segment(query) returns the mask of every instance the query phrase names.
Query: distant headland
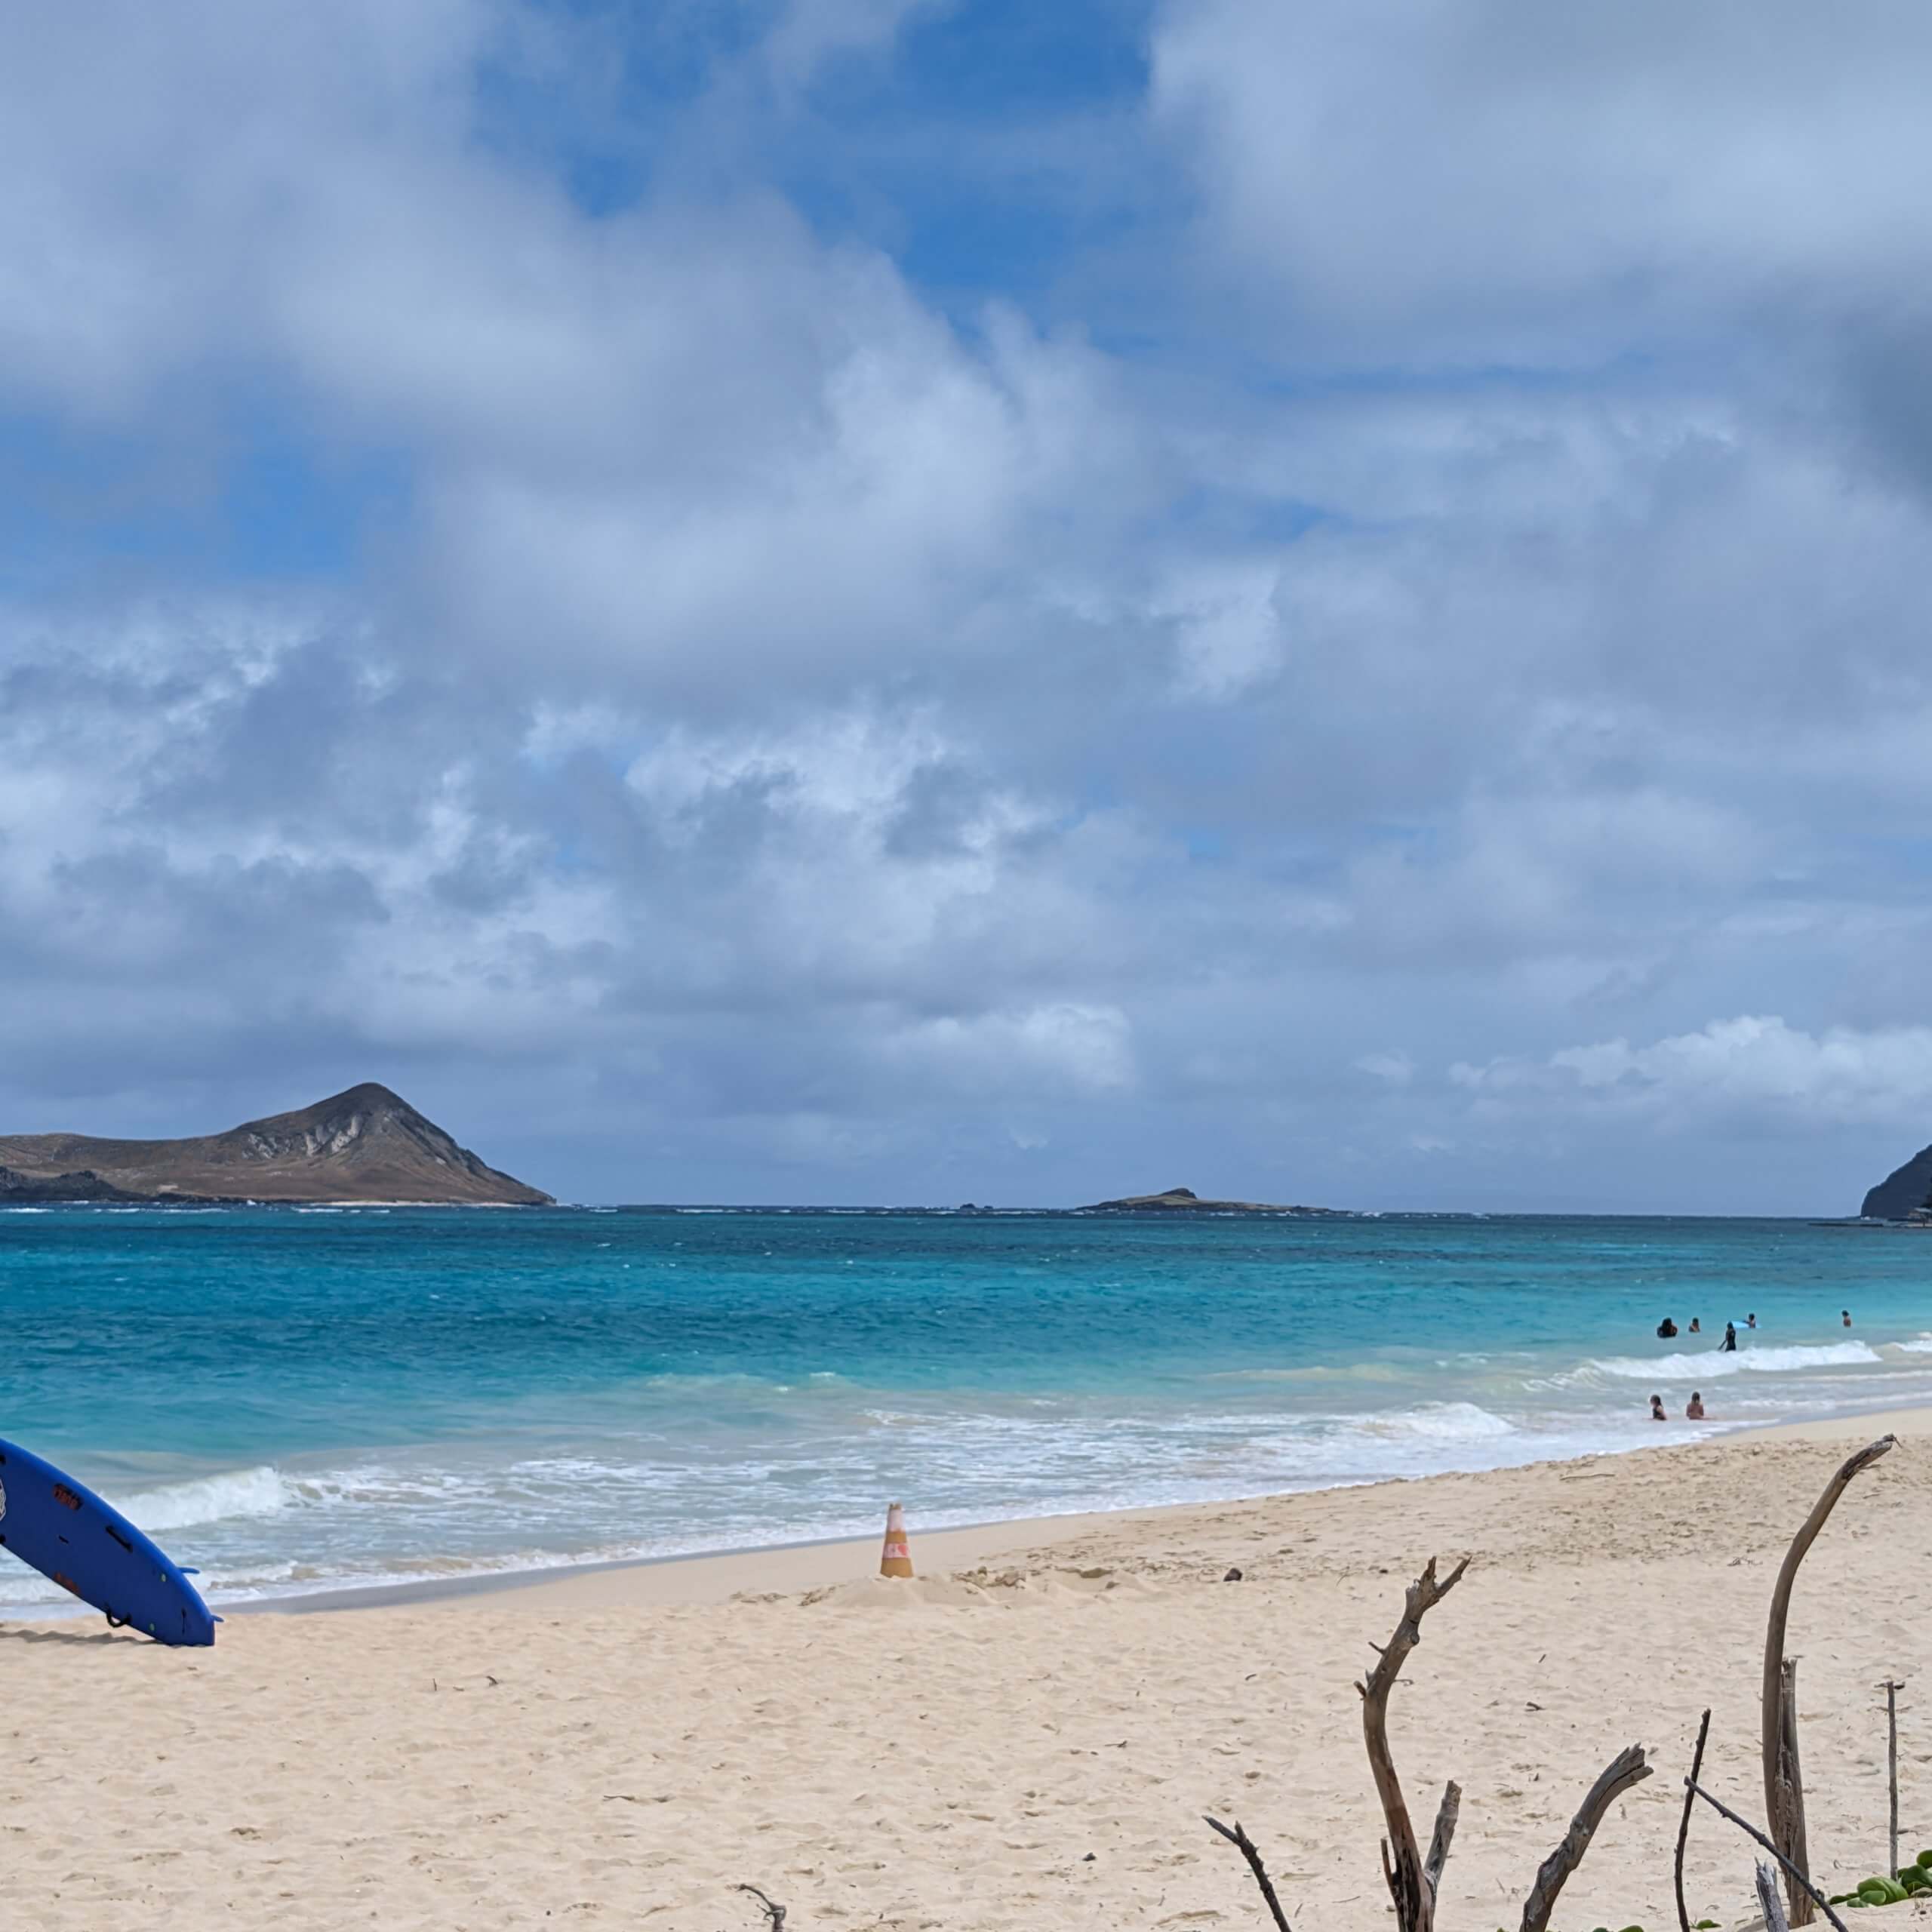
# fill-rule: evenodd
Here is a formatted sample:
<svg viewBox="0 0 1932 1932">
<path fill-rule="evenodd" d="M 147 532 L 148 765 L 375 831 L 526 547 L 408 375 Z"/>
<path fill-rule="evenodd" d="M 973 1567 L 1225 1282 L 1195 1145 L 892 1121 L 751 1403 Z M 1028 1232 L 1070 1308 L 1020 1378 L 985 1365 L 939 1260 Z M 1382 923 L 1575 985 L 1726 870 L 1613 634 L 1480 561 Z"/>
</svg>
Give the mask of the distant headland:
<svg viewBox="0 0 1932 1932">
<path fill-rule="evenodd" d="M 1866 1194 L 1860 1213 L 1866 1219 L 1923 1223 L 1932 1220 L 1932 1146 L 1923 1149 Z"/>
<path fill-rule="evenodd" d="M 1297 1204 L 1294 1205 L 1198 1198 L 1189 1188 L 1177 1187 L 1155 1194 L 1103 1201 L 1075 1211 L 1087 1213 L 1145 1213 L 1251 1214 L 1315 1217 L 1356 1218 L 1351 1211 Z"/>
<path fill-rule="evenodd" d="M 300 1110 L 251 1121 L 217 1135 L 166 1140 L 111 1140 L 60 1133 L 0 1137 L 0 1204 L 174 1204 L 379 1202 L 481 1205 L 550 1205 L 552 1197 L 490 1167 L 385 1086 L 366 1082 Z"/>
</svg>

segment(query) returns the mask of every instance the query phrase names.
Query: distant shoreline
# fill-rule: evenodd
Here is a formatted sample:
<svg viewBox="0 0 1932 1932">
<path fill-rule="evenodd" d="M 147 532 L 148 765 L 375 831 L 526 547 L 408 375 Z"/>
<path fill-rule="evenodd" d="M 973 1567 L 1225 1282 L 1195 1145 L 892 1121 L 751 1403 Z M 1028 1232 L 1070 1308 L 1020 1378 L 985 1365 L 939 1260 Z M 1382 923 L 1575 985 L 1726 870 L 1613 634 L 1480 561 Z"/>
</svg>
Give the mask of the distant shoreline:
<svg viewBox="0 0 1932 1932">
<path fill-rule="evenodd" d="M 13 1201 L 0 1194 L 0 1215 L 80 1209 L 102 1214 L 219 1210 L 258 1210 L 309 1213 L 398 1210 L 491 1213 L 679 1216 L 774 1215 L 953 1220 L 1052 1219 L 1182 1226 L 1197 1221 L 1241 1220 L 1325 1224 L 1386 1221 L 1520 1222 L 1697 1222 L 1760 1223 L 1856 1232 L 1932 1233 L 1932 1223 L 1790 1214 L 1619 1210 L 1481 1209 L 1323 1209 L 1204 1207 L 1198 1209 L 1121 1209 L 1097 1206 L 949 1206 L 840 1203 L 517 1201 L 358 1199 L 336 1201 L 235 1196 L 168 1196 L 112 1201 L 85 1198 Z"/>
</svg>

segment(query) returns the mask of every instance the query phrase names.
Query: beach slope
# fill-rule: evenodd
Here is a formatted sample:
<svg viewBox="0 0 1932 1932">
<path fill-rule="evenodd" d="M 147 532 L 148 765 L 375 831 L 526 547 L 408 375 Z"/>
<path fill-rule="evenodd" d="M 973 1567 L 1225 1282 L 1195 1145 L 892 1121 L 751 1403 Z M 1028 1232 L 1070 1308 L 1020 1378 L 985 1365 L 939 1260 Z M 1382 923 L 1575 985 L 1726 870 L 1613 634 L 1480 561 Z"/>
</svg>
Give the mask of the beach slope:
<svg viewBox="0 0 1932 1932">
<path fill-rule="evenodd" d="M 1442 1890 L 1445 1927 L 1513 1926 L 1530 1881 L 1595 1774 L 1626 1743 L 1642 1741 L 1659 1769 L 1616 1810 L 1558 1911 L 1560 1927 L 1672 1924 L 1671 1847 L 1698 1711 L 1714 1708 L 1708 1782 L 1748 1814 L 1760 1810 L 1755 1711 L 1764 1611 L 1780 1558 L 1848 1442 L 1795 1435 L 1737 1438 L 1489 1474 L 974 1533 L 948 1550 L 957 1573 L 891 1586 L 869 1577 L 869 1547 L 734 1559 L 724 1582 L 774 1586 L 714 1601 L 720 1574 L 702 1563 L 608 1573 L 440 1604 L 229 1621 L 213 1652 L 174 1653 L 78 1623 L 0 1630 L 0 1877 L 12 1923 L 75 1932 L 195 1927 L 527 1928 L 549 1924 L 728 1932 L 765 1922 L 747 1882 L 788 1906 L 787 1927 L 1254 1927 L 1263 1921 L 1245 1870 L 1201 1815 L 1241 1820 L 1263 1846 L 1297 1927 L 1366 1932 L 1389 1924 L 1355 1680 L 1400 1614 L 1404 1586 L 1429 1554 L 1472 1558 L 1466 1580 L 1429 1619 L 1393 1706 L 1395 1758 L 1424 1832 L 1446 1777 L 1464 1785 L 1461 1826 Z M 1875 1870 L 1884 1855 L 1884 1724 L 1874 1684 L 1932 1666 L 1927 1466 L 1909 1438 L 1847 1496 L 1808 1559 L 1793 1614 L 1814 1860 L 1836 1884 Z M 1700 1817 L 1688 1862 L 1693 1915 L 1734 1924 L 1751 1912 L 1751 1852 L 1730 1827 Z M 1932 1742 L 1909 1694 L 1904 1753 L 1909 1853 L 1932 1838 Z"/>
</svg>

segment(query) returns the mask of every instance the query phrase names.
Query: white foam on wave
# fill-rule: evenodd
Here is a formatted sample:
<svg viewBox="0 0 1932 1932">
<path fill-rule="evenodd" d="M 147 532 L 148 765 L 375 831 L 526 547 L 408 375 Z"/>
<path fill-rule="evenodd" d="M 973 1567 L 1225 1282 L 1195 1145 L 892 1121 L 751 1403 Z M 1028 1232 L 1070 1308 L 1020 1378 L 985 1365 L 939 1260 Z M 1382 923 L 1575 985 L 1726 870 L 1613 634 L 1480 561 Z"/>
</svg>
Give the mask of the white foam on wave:
<svg viewBox="0 0 1932 1932">
<path fill-rule="evenodd" d="M 1583 1364 L 1583 1372 L 1636 1380 L 1717 1378 L 1742 1373 L 1786 1373 L 1825 1367 L 1880 1364 L 1883 1358 L 1868 1344 L 1857 1340 L 1818 1345 L 1744 1348 L 1729 1353 L 1712 1349 L 1693 1353 L 1675 1353 L 1650 1358 L 1594 1358 Z"/>
<path fill-rule="evenodd" d="M 1918 1354 L 1932 1353 L 1932 1335 L 1923 1334 L 1889 1345 L 1906 1352 Z"/>
<path fill-rule="evenodd" d="M 1452 1401 L 1424 1405 L 1391 1416 L 1352 1419 L 1372 1432 L 1407 1435 L 1434 1441 L 1463 1441 L 1489 1438 L 1517 1433 L 1515 1424 L 1469 1401 Z"/>
<path fill-rule="evenodd" d="M 297 1500 L 293 1486 L 273 1466 L 257 1466 L 161 1487 L 115 1499 L 117 1507 L 140 1527 L 150 1533 L 208 1524 L 236 1518 L 257 1518 L 278 1514 Z"/>
</svg>

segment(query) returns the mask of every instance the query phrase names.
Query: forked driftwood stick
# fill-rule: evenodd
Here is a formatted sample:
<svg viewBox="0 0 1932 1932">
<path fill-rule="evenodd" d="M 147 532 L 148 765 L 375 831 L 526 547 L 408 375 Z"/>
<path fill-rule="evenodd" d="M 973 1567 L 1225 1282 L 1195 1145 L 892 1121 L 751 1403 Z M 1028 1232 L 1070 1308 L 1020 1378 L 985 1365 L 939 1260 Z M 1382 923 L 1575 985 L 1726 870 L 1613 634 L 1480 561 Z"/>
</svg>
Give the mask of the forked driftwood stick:
<svg viewBox="0 0 1932 1932">
<path fill-rule="evenodd" d="M 1292 1932 L 1284 1912 L 1258 1850 L 1238 1820 L 1232 1828 L 1211 1815 L 1205 1815 L 1204 1822 L 1240 1850 L 1247 1863 L 1279 1932 Z"/>
<path fill-rule="evenodd" d="M 1807 1833 L 1798 1738 L 1798 1718 L 1796 1684 L 1797 1660 L 1786 1657 L 1780 1669 L 1778 1753 L 1778 1779 L 1786 1804 L 1784 1850 L 1793 1865 L 1808 1875 L 1810 1870 Z M 1801 1927 L 1808 1924 L 1813 1917 L 1808 1900 L 1795 1894 L 1787 1916 Z"/>
<path fill-rule="evenodd" d="M 1837 1932 L 1849 1932 L 1844 1921 L 1822 1893 L 1812 1883 L 1808 1875 L 1798 1873 L 1767 1835 L 1724 1804 L 1699 1784 L 1687 1779 L 1687 1786 L 1722 1816 L 1743 1831 L 1777 1860 L 1789 1878 L 1798 1882 Z"/>
<path fill-rule="evenodd" d="M 1710 1722 L 1711 1710 L 1707 1706 L 1701 1718 L 1676 1841 L 1674 1871 L 1675 1894 L 1681 1932 L 1693 1932 L 1684 1894 L 1684 1869 L 1690 1820 L 1694 1802 L 1694 1787 L 1700 1774 Z"/>
<path fill-rule="evenodd" d="M 1521 1932 L 1546 1932 L 1552 1911 L 1564 1884 L 1581 1863 L 1595 1832 L 1619 1796 L 1653 1774 L 1641 1744 L 1628 1746 L 1600 1774 L 1585 1797 L 1561 1841 L 1540 1867 L 1522 1912 Z"/>
<path fill-rule="evenodd" d="M 772 1900 L 756 1886 L 741 1883 L 735 1889 L 750 1894 L 758 1900 L 767 1915 L 771 1932 L 781 1932 L 787 1913 L 787 1908 Z"/>
<path fill-rule="evenodd" d="M 1760 1859 L 1755 1865 L 1755 1886 L 1767 1932 L 1790 1932 L 1785 1909 L 1777 1888 L 1777 1875 L 1769 1863 Z"/>
<path fill-rule="evenodd" d="M 1786 1552 L 1774 1586 L 1767 1622 L 1762 1677 L 1761 1748 L 1767 1820 L 1780 1863 L 1786 1872 L 1792 1926 L 1802 1928 L 1813 1917 L 1805 1844 L 1803 1790 L 1796 1756 L 1795 1707 L 1787 1718 L 1784 1666 L 1790 1600 L 1798 1567 L 1850 1482 L 1895 1447 L 1896 1438 L 1888 1433 L 1848 1458 L 1832 1478 Z M 1805 1881 L 1802 1887 L 1794 1881 L 1801 1874 Z"/>
<path fill-rule="evenodd" d="M 1377 1663 L 1357 1687 L 1363 1700 L 1364 1732 L 1367 1750 L 1389 1832 L 1383 1845 L 1383 1869 L 1395 1909 L 1398 1932 L 1432 1932 L 1435 1886 L 1441 1873 L 1441 1859 L 1434 1858 L 1438 1847 L 1445 1859 L 1454 1828 L 1453 1815 L 1446 1827 L 1440 1813 L 1432 1850 L 1433 1869 L 1425 1864 L 1395 1770 L 1387 1738 L 1387 1701 L 1407 1656 L 1420 1640 L 1421 1618 L 1456 1586 L 1468 1567 L 1466 1558 L 1439 1583 L 1433 1556 L 1406 1592 L 1404 1613 L 1386 1648 L 1379 1648 Z M 1445 1792 L 1443 1811 L 1454 1811 Z"/>
<path fill-rule="evenodd" d="M 1441 1874 L 1447 1858 L 1459 1818 L 1462 1789 L 1453 1779 L 1447 1783 L 1439 1807 L 1423 1870 L 1425 1880 L 1432 1897 L 1438 1894 Z"/>
</svg>

